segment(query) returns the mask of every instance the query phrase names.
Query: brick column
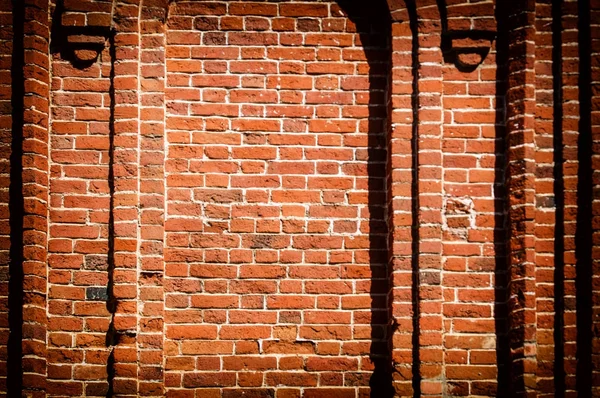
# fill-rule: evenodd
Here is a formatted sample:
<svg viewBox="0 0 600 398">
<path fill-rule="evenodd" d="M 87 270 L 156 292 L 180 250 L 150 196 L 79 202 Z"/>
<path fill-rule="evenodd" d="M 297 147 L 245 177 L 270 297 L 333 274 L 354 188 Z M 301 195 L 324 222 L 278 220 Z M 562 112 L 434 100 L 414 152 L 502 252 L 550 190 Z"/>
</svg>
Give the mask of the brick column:
<svg viewBox="0 0 600 398">
<path fill-rule="evenodd" d="M 557 186 L 553 182 L 555 162 L 554 149 L 555 140 L 553 136 L 556 132 L 555 123 L 560 123 L 560 116 L 553 104 L 553 97 L 550 93 L 555 83 L 553 79 L 554 63 L 553 41 L 556 27 L 556 21 L 553 21 L 553 6 L 549 3 L 537 2 L 536 7 L 535 63 L 537 72 L 535 78 L 535 125 L 536 165 L 535 202 L 536 206 L 535 217 L 536 261 L 536 298 L 537 318 L 536 322 L 538 346 L 537 386 L 541 394 L 552 395 L 556 387 L 554 382 L 555 350 L 553 334 L 555 325 L 555 289 L 551 288 L 554 282 L 554 270 L 562 254 L 555 252 L 556 232 L 562 230 L 554 211 L 559 207 L 561 192 L 555 192 Z M 562 366 L 560 359 L 556 358 L 556 366 Z M 558 297 L 559 303 L 563 297 Z"/>
<path fill-rule="evenodd" d="M 140 8 L 136 1 L 117 1 L 115 7 L 115 32 L 112 44 L 112 87 L 111 166 L 112 187 L 110 236 L 111 242 L 109 272 L 110 289 L 109 295 L 113 302 L 113 317 L 109 333 L 112 337 L 112 350 L 111 355 L 112 367 L 109 371 L 110 392 L 122 396 L 138 396 L 138 339 L 139 327 L 138 316 L 139 238 L 138 217 L 139 195 L 139 89 L 139 14 Z"/>
<path fill-rule="evenodd" d="M 512 367 L 512 396 L 536 396 L 536 332 L 535 243 L 534 229 L 535 217 L 535 118 L 535 72 L 534 68 L 535 56 L 535 1 L 528 0 L 508 6 L 508 28 L 509 42 L 507 100 L 507 175 L 509 227 L 509 277 L 508 288 L 509 300 L 508 305 L 509 331 Z"/>
<path fill-rule="evenodd" d="M 414 126 L 414 114 L 413 109 L 416 105 L 416 99 L 413 95 L 413 90 L 416 80 L 416 63 L 412 56 L 415 43 L 412 36 L 416 33 L 416 19 L 411 25 L 410 18 L 416 16 L 415 7 L 411 8 L 411 15 L 404 5 L 390 2 L 392 13 L 392 31 L 389 117 L 390 124 L 388 139 L 388 194 L 389 260 L 390 290 L 388 299 L 391 319 L 390 344 L 393 366 L 393 378 L 395 391 L 398 396 L 412 396 L 414 392 L 413 383 L 415 359 L 413 355 L 416 345 L 413 336 L 414 327 L 413 318 L 416 314 L 414 306 L 415 296 L 413 289 L 417 276 L 413 271 L 412 244 L 414 235 L 412 211 L 415 205 L 413 201 L 413 166 L 412 141 Z"/>
<path fill-rule="evenodd" d="M 416 199 L 418 204 L 416 208 L 417 225 L 419 242 L 414 254 L 418 256 L 418 260 L 419 330 L 420 392 L 422 396 L 441 397 L 445 389 L 445 375 L 443 345 L 444 340 L 442 306 L 444 299 L 442 289 L 442 216 L 443 200 L 442 187 L 443 183 L 442 160 L 442 126 L 444 117 L 442 100 L 443 86 L 442 66 L 443 62 L 440 46 L 440 17 L 438 4 L 424 1 L 417 1 L 417 12 L 419 23 L 418 48 L 412 50 L 418 53 L 418 81 L 416 85 L 418 100 L 418 110 L 416 114 L 416 134 L 413 138 L 417 154 L 416 166 L 417 170 Z"/>
<path fill-rule="evenodd" d="M 50 80 L 49 67 L 49 3 L 44 0 L 24 0 L 24 62 L 23 71 L 24 83 L 22 149 L 23 237 L 23 324 L 22 328 L 23 366 L 23 394 L 38 397 L 45 397 L 46 370 L 46 333 L 47 269 L 48 165 L 48 133 L 49 87 Z"/>
<path fill-rule="evenodd" d="M 169 2 L 165 0 L 157 2 L 148 1 L 143 4 L 140 19 L 141 51 L 140 82 L 140 162 L 139 166 L 140 190 L 140 271 L 138 284 L 140 304 L 139 367 L 139 393 L 144 396 L 164 396 L 163 340 L 164 326 L 164 261 L 163 257 L 164 239 L 165 181 L 164 169 L 165 155 L 165 94 L 166 74 L 165 51 L 166 40 L 165 33 L 165 16 Z"/>
<path fill-rule="evenodd" d="M 439 47 L 439 25 L 426 23 L 417 26 L 417 18 L 422 21 L 439 19 L 437 4 L 418 3 L 409 2 L 406 7 L 392 8 L 393 25 L 392 58 L 390 153 L 389 187 L 390 197 L 390 261 L 391 282 L 390 306 L 393 320 L 392 353 L 395 371 L 394 384 L 398 395 L 405 396 L 418 395 L 437 396 L 442 394 L 443 364 L 442 342 L 441 239 L 441 214 L 443 202 L 441 181 L 442 173 L 441 139 L 443 114 L 441 101 L 442 83 L 441 63 L 442 57 Z"/>
<path fill-rule="evenodd" d="M 577 36 L 567 31 L 577 29 L 577 0 L 565 0 L 562 5 L 560 13 L 563 33 L 560 38 L 562 45 L 560 52 L 561 60 L 561 74 L 555 78 L 560 80 L 562 117 L 560 121 L 554 120 L 560 124 L 561 138 L 562 178 L 563 192 L 556 192 L 556 195 L 562 195 L 562 210 L 562 222 L 564 231 L 562 252 L 564 260 L 562 273 L 563 281 L 555 281 L 562 284 L 564 312 L 556 315 L 562 317 L 563 329 L 560 337 L 563 344 L 562 350 L 564 357 L 563 363 L 565 396 L 575 393 L 575 371 L 577 364 L 576 353 L 577 323 L 576 306 L 575 272 L 576 260 L 574 239 L 577 225 L 577 172 L 577 144 L 579 111 L 578 94 L 578 74 L 577 65 L 579 58 L 579 53 L 577 43 Z M 554 366 L 560 359 L 556 357 Z"/>
</svg>

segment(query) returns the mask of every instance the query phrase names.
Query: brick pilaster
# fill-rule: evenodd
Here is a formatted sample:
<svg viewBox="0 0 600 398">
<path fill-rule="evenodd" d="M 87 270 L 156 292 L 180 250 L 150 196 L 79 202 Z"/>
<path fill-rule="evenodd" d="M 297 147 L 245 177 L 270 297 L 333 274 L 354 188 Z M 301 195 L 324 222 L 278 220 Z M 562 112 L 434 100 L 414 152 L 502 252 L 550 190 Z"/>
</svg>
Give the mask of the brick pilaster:
<svg viewBox="0 0 600 398">
<path fill-rule="evenodd" d="M 23 71 L 24 83 L 22 147 L 23 241 L 23 318 L 22 334 L 23 360 L 23 393 L 36 397 L 45 397 L 46 370 L 46 333 L 47 269 L 48 165 L 48 135 L 49 89 L 50 78 L 49 67 L 49 1 L 39 0 L 25 0 L 24 5 L 24 37 L 23 41 L 24 61 Z"/>
<path fill-rule="evenodd" d="M 534 231 L 535 209 L 535 122 L 534 118 L 535 106 L 535 1 L 529 0 L 508 7 L 508 27 L 509 41 L 507 101 L 507 174 L 509 229 L 509 257 L 508 308 L 510 345 L 512 366 L 512 395 L 517 396 L 536 396 L 536 302 L 535 279 L 535 240 Z"/>
<path fill-rule="evenodd" d="M 415 377 L 418 376 L 414 353 L 417 341 L 413 338 L 416 294 L 413 290 L 418 275 L 413 272 L 413 240 L 415 232 L 414 227 L 413 210 L 416 205 L 413 201 L 414 165 L 414 154 L 412 150 L 412 142 L 414 131 L 414 109 L 416 105 L 416 98 L 413 94 L 416 78 L 416 63 L 412 53 L 415 43 L 413 37 L 416 33 L 416 18 L 416 10 L 414 6 L 409 10 L 403 5 L 390 3 L 392 14 L 392 29 L 390 86 L 388 152 L 388 201 L 390 293 L 388 297 L 391 323 L 390 346 L 394 370 L 393 377 L 395 391 L 398 396 L 412 396 L 414 392 Z"/>
<path fill-rule="evenodd" d="M 444 299 L 442 289 L 442 220 L 443 195 L 442 142 L 444 112 L 442 99 L 443 87 L 442 65 L 443 61 L 440 46 L 440 26 L 434 22 L 440 20 L 438 4 L 424 1 L 417 1 L 417 13 L 419 22 L 418 43 L 417 53 L 419 66 L 417 88 L 418 103 L 416 133 L 413 138 L 417 153 L 416 169 L 418 182 L 416 194 L 418 203 L 417 210 L 418 247 L 419 343 L 419 352 L 421 381 L 420 390 L 422 396 L 441 397 L 445 389 L 445 375 L 443 346 L 444 336 L 442 309 Z"/>
<path fill-rule="evenodd" d="M 168 5 L 166 0 L 161 2 L 150 2 L 142 7 L 140 21 L 141 58 L 140 75 L 140 160 L 139 168 L 140 188 L 140 272 L 138 283 L 139 298 L 143 301 L 140 307 L 139 366 L 139 393 L 144 396 L 164 396 L 163 346 L 164 342 L 164 250 L 165 176 L 164 172 L 165 154 L 165 92 L 166 76 L 165 53 L 166 39 L 165 34 L 166 28 L 164 19 Z"/>
<path fill-rule="evenodd" d="M 556 68 L 554 62 L 553 42 L 556 26 L 554 19 L 556 13 L 549 1 L 538 1 L 536 5 L 535 64 L 536 68 L 535 83 L 535 145 L 537 149 L 535 156 L 536 165 L 535 200 L 536 277 L 537 345 L 537 384 L 540 396 L 554 396 L 555 385 L 554 381 L 555 347 L 554 334 L 556 306 L 553 285 L 555 281 L 554 271 L 563 253 L 555 253 L 556 247 L 554 243 L 562 225 L 557 225 L 560 218 L 556 218 L 555 211 L 559 207 L 561 192 L 554 192 L 558 186 L 554 183 L 555 161 L 554 135 L 557 131 L 553 123 L 560 123 L 560 113 L 554 105 L 554 86 L 553 73 Z M 557 366 L 562 366 L 562 362 L 557 358 Z M 557 303 L 561 303 L 562 297 L 559 297 Z"/>
<path fill-rule="evenodd" d="M 562 196 L 562 222 L 564 231 L 563 242 L 563 252 L 562 288 L 564 308 L 562 316 L 563 329 L 561 332 L 564 376 L 564 387 L 565 397 L 576 395 L 577 339 L 576 288 L 576 252 L 575 237 L 577 226 L 577 216 L 578 212 L 577 197 L 578 171 L 577 164 L 578 160 L 577 141 L 579 126 L 578 70 L 577 65 L 579 61 L 579 51 L 577 43 L 577 35 L 572 33 L 578 28 L 577 0 L 565 0 L 561 6 L 561 24 L 563 33 L 561 35 L 561 75 L 554 78 L 560 79 L 561 89 L 561 101 L 562 117 L 560 123 L 562 154 L 562 180 L 564 191 L 555 193 Z"/>
<path fill-rule="evenodd" d="M 138 396 L 138 337 L 140 325 L 138 320 L 139 302 L 138 290 L 139 266 L 139 229 L 138 225 L 139 187 L 139 148 L 140 144 L 139 125 L 139 53 L 140 49 L 139 28 L 139 3 L 128 1 L 116 1 L 114 17 L 116 26 L 112 46 L 113 67 L 112 72 L 112 131 L 111 148 L 112 200 L 110 233 L 112 256 L 109 272 L 113 317 L 109 334 L 112 334 L 112 351 L 111 355 L 112 369 L 108 369 L 111 393 L 121 396 Z"/>
</svg>

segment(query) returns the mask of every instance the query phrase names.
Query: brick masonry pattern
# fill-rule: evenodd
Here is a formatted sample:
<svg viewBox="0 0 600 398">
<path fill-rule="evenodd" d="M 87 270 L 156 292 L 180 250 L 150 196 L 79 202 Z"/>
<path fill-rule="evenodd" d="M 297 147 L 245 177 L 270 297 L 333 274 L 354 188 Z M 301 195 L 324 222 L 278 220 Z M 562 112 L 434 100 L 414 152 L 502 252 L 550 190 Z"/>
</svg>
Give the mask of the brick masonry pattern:
<svg viewBox="0 0 600 398">
<path fill-rule="evenodd" d="M 600 394 L 598 326 L 597 172 L 598 1 L 526 0 L 514 5 L 488 0 L 354 2 L 129 0 L 27 0 L 17 3 L 0 1 L 0 259 L 0 394 L 12 396 L 20 389 L 28 396 L 287 397 L 490 396 L 564 397 Z"/>
</svg>

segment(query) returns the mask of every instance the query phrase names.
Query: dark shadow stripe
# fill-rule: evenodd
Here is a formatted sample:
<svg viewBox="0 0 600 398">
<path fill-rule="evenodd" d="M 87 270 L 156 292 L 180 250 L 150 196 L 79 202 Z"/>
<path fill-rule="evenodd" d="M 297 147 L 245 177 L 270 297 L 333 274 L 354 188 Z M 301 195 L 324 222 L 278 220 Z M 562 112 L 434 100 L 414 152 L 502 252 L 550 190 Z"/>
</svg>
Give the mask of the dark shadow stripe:
<svg viewBox="0 0 600 398">
<path fill-rule="evenodd" d="M 371 303 L 371 326 L 369 358 L 373 364 L 373 371 L 369 379 L 370 398 L 392 398 L 394 395 L 391 360 L 387 342 L 389 312 L 386 299 L 390 286 L 390 276 L 386 270 L 389 257 L 389 250 L 387 246 L 388 226 L 385 219 L 387 202 L 386 188 L 387 152 L 387 112 L 381 115 L 381 109 L 387 109 L 387 97 L 381 94 L 389 94 L 389 85 L 385 78 L 384 74 L 391 64 L 390 48 L 391 22 L 387 3 L 382 0 L 374 0 L 368 5 L 350 0 L 337 0 L 337 4 L 343 9 L 348 19 L 355 24 L 369 68 L 368 139 L 368 157 L 367 161 L 369 226 L 369 246 L 371 281 L 370 295 Z M 381 60 L 380 49 L 388 52 L 387 58 Z M 382 36 L 386 38 L 385 43 L 377 40 Z"/>
<path fill-rule="evenodd" d="M 579 94 L 580 116 L 579 122 L 578 151 L 577 219 L 577 224 L 575 236 L 576 274 L 577 345 L 577 363 L 576 386 L 579 397 L 592 397 L 592 372 L 593 368 L 592 359 L 592 253 L 592 161 L 591 100 L 591 39 L 590 16 L 590 0 L 578 0 L 578 7 L 579 73 Z"/>
<path fill-rule="evenodd" d="M 114 205 L 115 183 L 114 171 L 115 149 L 115 89 L 114 85 L 116 52 L 114 34 L 112 31 L 109 37 L 110 67 L 109 99 L 110 97 L 109 132 L 108 176 L 109 196 L 108 244 L 107 256 L 108 268 L 107 298 L 106 307 L 111 315 L 109 327 L 106 335 L 105 344 L 109 349 L 109 355 L 106 366 L 107 370 L 107 379 L 108 387 L 106 395 L 107 398 L 113 397 L 114 393 L 115 363 L 114 354 L 114 347 L 118 342 L 118 337 L 116 333 L 114 324 L 117 307 L 117 300 L 114 293 L 115 283 L 114 272 L 115 274 L 115 253 L 114 242 L 115 238 L 114 215 Z"/>
<path fill-rule="evenodd" d="M 24 204 L 22 171 L 23 173 L 23 139 L 25 79 L 24 74 L 24 38 L 25 6 L 22 0 L 13 0 L 13 44 L 11 77 L 12 81 L 12 135 L 10 165 L 9 208 L 10 239 L 9 290 L 8 304 L 9 310 L 9 330 L 7 366 L 7 392 L 9 397 L 16 397 L 21 396 L 23 381 L 22 357 L 23 307 L 23 287 L 24 279 L 23 266 L 23 227 Z"/>
<path fill-rule="evenodd" d="M 419 48 L 418 25 L 418 16 L 415 1 L 409 0 L 406 4 L 409 16 L 409 21 L 412 38 L 411 60 L 412 74 L 412 94 L 411 103 L 413 119 L 412 124 L 412 179 L 411 200 L 412 222 L 411 234 L 412 264 L 412 297 L 413 315 L 412 324 L 413 328 L 412 341 L 412 384 L 414 397 L 421 397 L 420 352 L 420 326 L 419 322 L 420 314 L 420 308 L 419 289 L 420 285 L 419 270 L 420 249 L 419 212 L 420 205 L 419 194 L 419 147 L 418 143 L 419 127 L 419 116 L 418 112 L 419 102 Z"/>
<path fill-rule="evenodd" d="M 565 309 L 564 298 L 564 212 L 565 208 L 564 203 L 563 144 L 563 135 L 562 131 L 563 123 L 562 68 L 562 0 L 553 0 L 552 7 L 552 64 L 553 86 L 553 127 L 554 171 L 555 219 L 554 252 L 554 310 L 555 314 L 554 321 L 554 366 L 553 373 L 556 398 L 564 398 L 565 388 L 564 355 L 564 313 Z"/>
<path fill-rule="evenodd" d="M 506 95 L 508 75 L 508 57 L 509 49 L 507 33 L 507 3 L 498 3 L 495 10 L 495 16 L 497 23 L 496 60 L 497 69 L 495 87 L 496 91 L 495 152 L 494 211 L 496 219 L 496 223 L 494 231 L 495 260 L 494 278 L 495 276 L 494 318 L 496 341 L 496 362 L 498 367 L 497 380 L 497 397 L 507 397 L 510 384 L 510 349 L 508 335 L 507 291 L 508 287 L 508 261 L 507 252 L 509 239 L 506 180 L 507 159 L 506 127 Z"/>
</svg>

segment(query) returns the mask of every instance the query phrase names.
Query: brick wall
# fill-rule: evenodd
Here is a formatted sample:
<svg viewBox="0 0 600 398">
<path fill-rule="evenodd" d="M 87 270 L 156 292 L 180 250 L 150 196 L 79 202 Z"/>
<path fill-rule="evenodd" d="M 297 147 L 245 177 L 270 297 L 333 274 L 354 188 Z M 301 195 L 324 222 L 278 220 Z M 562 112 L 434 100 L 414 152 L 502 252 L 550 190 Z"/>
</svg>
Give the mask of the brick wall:
<svg viewBox="0 0 600 398">
<path fill-rule="evenodd" d="M 36 396 L 302 397 L 517 396 L 591 396 L 598 390 L 597 307 L 596 177 L 597 2 L 527 0 L 514 5 L 490 0 L 353 2 L 345 1 L 27 0 L 0 4 L 0 129 L 8 133 L 0 138 L 0 221 L 0 330 L 0 394 Z"/>
<path fill-rule="evenodd" d="M 369 16 L 368 8 L 347 11 L 333 2 L 298 6 L 294 4 L 264 4 L 252 7 L 240 2 L 207 6 L 202 3 L 178 3 L 170 10 L 166 38 L 166 106 L 165 323 L 165 379 L 169 389 L 221 386 L 262 387 L 307 387 L 306 394 L 314 394 L 314 388 L 331 387 L 343 394 L 365 393 L 374 365 L 386 351 L 386 314 L 385 131 L 388 54 L 386 25 L 375 25 L 377 15 Z"/>
<path fill-rule="evenodd" d="M 0 191 L 1 200 L 0 215 L 1 224 L 0 241 L 1 248 L 0 285 L 0 332 L 3 336 L 0 343 L 0 390 L 6 391 L 8 371 L 6 361 L 8 354 L 9 326 L 9 277 L 10 249 L 9 202 L 11 146 L 11 130 L 13 121 L 11 101 L 12 97 L 11 82 L 11 77 L 13 30 L 12 8 L 10 2 L 2 2 L 0 6 L 0 38 L 3 49 L 0 56 L 0 96 L 1 100 L 0 123 L 1 136 L 0 141 L 0 173 L 2 180 Z"/>
</svg>

